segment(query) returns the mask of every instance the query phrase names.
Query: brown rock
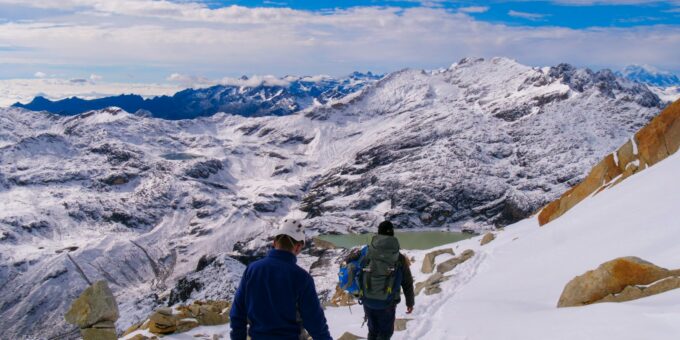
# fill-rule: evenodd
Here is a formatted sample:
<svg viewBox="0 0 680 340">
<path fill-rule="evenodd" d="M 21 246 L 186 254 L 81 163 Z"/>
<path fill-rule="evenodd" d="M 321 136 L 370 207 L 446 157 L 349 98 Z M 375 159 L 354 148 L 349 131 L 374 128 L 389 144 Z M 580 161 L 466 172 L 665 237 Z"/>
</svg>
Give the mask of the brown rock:
<svg viewBox="0 0 680 340">
<path fill-rule="evenodd" d="M 397 331 L 402 331 L 406 330 L 408 321 L 410 321 L 413 319 L 396 319 L 395 322 L 394 330 Z"/>
<path fill-rule="evenodd" d="M 439 288 L 439 284 L 449 279 L 449 276 L 445 276 L 441 273 L 437 272 L 429 277 L 426 281 L 416 283 L 415 288 L 415 295 L 418 295 L 421 291 L 425 290 L 426 291 L 426 295 L 430 295 L 434 292 L 436 293 L 437 289 Z M 430 294 L 427 294 L 428 291 L 430 291 Z"/>
<path fill-rule="evenodd" d="M 139 334 L 136 335 L 129 339 L 132 340 L 148 340 L 151 339 L 143 335 Z"/>
<path fill-rule="evenodd" d="M 604 187 L 611 187 L 619 183 L 628 177 L 644 169 L 657 163 L 677 151 L 680 147 L 680 99 L 665 109 L 647 125 L 637 132 L 632 140 L 626 143 L 617 150 L 618 164 L 614 161 L 613 155 L 609 155 L 593 168 L 589 174 L 581 183 L 567 191 L 558 199 L 546 205 L 540 212 L 538 217 L 539 225 L 544 225 L 559 217 L 581 201 L 592 194 L 602 191 Z M 614 182 L 610 183 L 614 178 L 618 178 Z M 638 152 L 634 152 L 636 147 Z"/>
<path fill-rule="evenodd" d="M 176 329 L 175 333 L 180 333 L 188 331 L 197 327 L 201 325 L 199 323 L 196 319 L 190 318 L 184 318 L 186 319 L 182 319 L 178 320 Z"/>
<path fill-rule="evenodd" d="M 322 249 L 333 249 L 337 248 L 334 244 L 328 241 L 326 241 L 316 237 L 315 236 L 312 240 L 315 247 Z"/>
<path fill-rule="evenodd" d="M 211 309 L 202 309 L 200 314 L 196 317 L 200 325 L 204 325 L 209 326 L 225 324 L 229 322 L 229 316 L 225 313 L 226 314 L 221 314 Z"/>
<path fill-rule="evenodd" d="M 111 321 L 102 321 L 92 325 L 91 329 L 92 328 L 115 328 L 115 323 Z"/>
<path fill-rule="evenodd" d="M 461 255 L 448 260 L 440 264 L 436 267 L 438 273 L 446 273 L 454 269 L 458 265 L 466 261 L 474 255 L 474 251 L 469 249 L 464 251 Z"/>
<path fill-rule="evenodd" d="M 435 260 L 437 256 L 444 254 L 449 254 L 454 255 L 453 249 L 448 248 L 446 249 L 442 249 L 430 252 L 426 254 L 423 260 L 423 263 L 421 267 L 421 272 L 426 273 L 432 273 L 435 268 Z"/>
<path fill-rule="evenodd" d="M 156 311 L 157 313 L 168 316 L 172 316 L 173 315 L 173 311 L 171 308 L 167 307 L 160 307 L 162 308 L 157 308 Z"/>
<path fill-rule="evenodd" d="M 114 328 L 86 328 L 80 330 L 83 340 L 117 340 L 118 338 Z"/>
<path fill-rule="evenodd" d="M 482 237 L 482 238 L 480 242 L 480 245 L 483 246 L 489 243 L 495 239 L 495 235 L 493 233 L 489 232 Z"/>
<path fill-rule="evenodd" d="M 341 337 L 338 338 L 338 340 L 351 340 L 366 339 L 363 337 L 361 337 L 353 334 L 349 332 L 344 332 Z"/>
<path fill-rule="evenodd" d="M 353 296 L 347 292 L 336 286 L 336 290 L 333 296 L 330 301 L 331 305 L 338 307 L 339 306 L 349 306 L 357 304 Z"/>
<path fill-rule="evenodd" d="M 623 291 L 626 286 L 635 285 L 646 285 L 667 277 L 671 275 L 667 269 L 661 268 L 636 257 L 626 257 L 613 260 L 600 265 L 597 269 L 589 271 L 582 275 L 574 278 L 566 285 L 558 302 L 558 307 L 580 306 L 596 302 L 611 294 L 617 294 Z"/>
<path fill-rule="evenodd" d="M 65 316 L 65 320 L 69 323 L 74 324 L 81 328 L 88 328 L 97 323 L 103 321 L 108 321 L 115 322 L 119 316 L 118 308 L 114 297 L 106 281 L 102 280 L 95 283 L 83 291 L 79 298 L 74 301 L 69 310 Z"/>
<path fill-rule="evenodd" d="M 172 333 L 176 331 L 177 319 L 175 316 L 162 314 L 158 312 L 154 312 L 149 319 L 149 331 L 156 334 L 168 334 Z"/>
<path fill-rule="evenodd" d="M 123 336 L 126 336 L 140 329 L 142 325 L 145 322 L 141 322 L 134 324 L 127 329 L 126 330 L 123 334 Z"/>
</svg>

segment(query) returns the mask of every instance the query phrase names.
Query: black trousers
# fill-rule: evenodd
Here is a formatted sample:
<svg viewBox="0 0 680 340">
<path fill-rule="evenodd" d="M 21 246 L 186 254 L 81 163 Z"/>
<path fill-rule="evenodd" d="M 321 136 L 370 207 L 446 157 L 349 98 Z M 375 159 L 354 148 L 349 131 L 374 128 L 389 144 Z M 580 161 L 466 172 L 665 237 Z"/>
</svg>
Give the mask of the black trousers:
<svg viewBox="0 0 680 340">
<path fill-rule="evenodd" d="M 394 330 L 395 317 L 396 313 L 396 305 L 383 309 L 373 309 L 364 305 L 364 311 L 367 319 L 368 327 L 368 340 L 389 340 L 393 334 Z"/>
</svg>

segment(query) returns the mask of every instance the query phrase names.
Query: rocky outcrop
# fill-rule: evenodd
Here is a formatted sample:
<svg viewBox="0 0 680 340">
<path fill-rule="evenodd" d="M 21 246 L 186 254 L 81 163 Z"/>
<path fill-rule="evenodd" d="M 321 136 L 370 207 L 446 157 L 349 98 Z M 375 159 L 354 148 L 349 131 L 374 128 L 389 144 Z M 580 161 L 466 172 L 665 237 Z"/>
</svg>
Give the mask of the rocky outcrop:
<svg viewBox="0 0 680 340">
<path fill-rule="evenodd" d="M 199 326 L 213 326 L 229 323 L 230 302 L 226 301 L 209 301 L 196 301 L 189 305 L 182 305 L 175 308 L 159 308 L 146 320 L 130 327 L 125 331 L 124 335 L 128 335 L 141 330 L 147 330 L 152 333 L 157 334 L 169 334 L 180 333 L 188 331 Z"/>
<path fill-rule="evenodd" d="M 566 307 L 579 306 L 602 302 L 618 302 L 631 300 L 656 294 L 680 287 L 680 270 L 673 271 L 660 267 L 636 257 L 623 257 L 604 263 L 597 268 L 574 278 L 566 285 L 558 301 L 558 307 Z"/>
<path fill-rule="evenodd" d="M 680 147 L 680 101 L 676 101 L 665 109 L 647 125 L 636 133 L 633 137 L 616 151 L 604 158 L 601 162 L 594 166 L 586 178 L 579 184 L 567 191 L 558 199 L 545 206 L 540 212 L 538 219 L 540 225 L 544 225 L 558 218 L 584 199 L 592 194 L 596 194 L 619 183 L 626 178 L 659 162 L 677 151 Z"/>
<path fill-rule="evenodd" d="M 65 316 L 66 322 L 79 326 L 83 340 L 102 340 L 117 339 L 115 327 L 115 323 L 119 316 L 118 307 L 112 292 L 108 286 L 107 281 L 102 280 L 95 283 L 86 289 L 73 303 Z"/>
<path fill-rule="evenodd" d="M 437 294 L 441 292 L 440 284 L 448 280 L 451 276 L 445 276 L 441 273 L 437 272 L 429 277 L 426 281 L 416 283 L 415 288 L 415 295 L 419 295 L 421 291 L 424 291 L 426 295 L 430 295 Z"/>
<path fill-rule="evenodd" d="M 455 267 L 471 258 L 474 254 L 473 250 L 468 249 L 464 251 L 461 255 L 448 260 L 438 265 L 436 269 L 438 273 L 442 273 L 443 274 L 448 272 L 454 269 Z"/>
<path fill-rule="evenodd" d="M 445 254 L 455 255 L 453 249 L 448 248 L 446 249 L 442 249 L 431 252 L 426 254 L 423 260 L 423 263 L 421 268 L 421 272 L 426 273 L 432 273 L 435 268 L 435 261 L 436 257 L 440 255 Z"/>
<path fill-rule="evenodd" d="M 482 238 L 480 242 L 480 245 L 483 246 L 491 242 L 495 239 L 495 235 L 493 233 L 489 232 L 482 237 Z"/>
</svg>

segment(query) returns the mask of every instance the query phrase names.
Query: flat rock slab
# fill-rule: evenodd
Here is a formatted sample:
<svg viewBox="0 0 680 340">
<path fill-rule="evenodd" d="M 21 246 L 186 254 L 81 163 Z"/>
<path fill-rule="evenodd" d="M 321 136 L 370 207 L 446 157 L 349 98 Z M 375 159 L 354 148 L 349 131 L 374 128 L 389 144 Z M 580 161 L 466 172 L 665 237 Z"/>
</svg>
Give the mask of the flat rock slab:
<svg viewBox="0 0 680 340">
<path fill-rule="evenodd" d="M 469 249 L 464 251 L 461 255 L 448 260 L 440 264 L 436 267 L 438 273 L 446 273 L 452 270 L 457 266 L 462 263 L 466 261 L 474 255 L 474 251 Z"/>
<path fill-rule="evenodd" d="M 423 263 L 421 268 L 421 272 L 426 273 L 432 273 L 435 268 L 435 260 L 437 256 L 444 254 L 449 254 L 454 255 L 454 249 L 448 248 L 446 249 L 442 249 L 431 252 L 426 254 L 423 260 Z"/>
</svg>

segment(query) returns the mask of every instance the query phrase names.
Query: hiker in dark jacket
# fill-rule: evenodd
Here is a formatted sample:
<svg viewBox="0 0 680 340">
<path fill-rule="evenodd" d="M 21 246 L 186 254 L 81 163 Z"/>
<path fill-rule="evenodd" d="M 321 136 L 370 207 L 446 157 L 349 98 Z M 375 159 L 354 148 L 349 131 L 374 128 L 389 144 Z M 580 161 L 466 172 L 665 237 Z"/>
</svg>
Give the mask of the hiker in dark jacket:
<svg viewBox="0 0 680 340">
<path fill-rule="evenodd" d="M 274 247 L 265 258 L 252 263 L 246 269 L 234 298 L 230 315 L 231 339 L 246 340 L 248 334 L 253 340 L 279 339 L 284 340 L 300 340 L 305 329 L 314 340 L 331 340 L 325 316 L 317 295 L 314 282 L 310 274 L 296 264 L 296 257 L 301 251 L 304 245 L 304 229 L 298 221 L 286 219 L 274 239 Z"/>
<path fill-rule="evenodd" d="M 394 288 L 390 287 L 394 292 L 391 297 L 384 301 L 367 298 L 365 296 L 361 298 L 369 331 L 368 336 L 368 340 L 386 340 L 390 339 L 394 331 L 394 326 L 396 314 L 396 305 L 400 303 L 400 290 L 403 289 L 406 301 L 408 315 L 413 311 L 414 303 L 414 297 L 413 278 L 409 267 L 410 263 L 404 255 L 400 253 L 398 255 L 398 263 L 394 281 Z M 384 240 L 391 241 L 395 241 L 397 249 L 399 243 L 395 240 L 389 240 L 389 237 L 394 237 L 394 228 L 392 223 L 388 221 L 383 221 L 378 228 L 378 235 L 371 240 L 371 245 Z M 355 261 L 361 257 L 361 249 L 356 249 L 344 260 L 347 262 Z M 365 294 L 367 287 L 361 287 Z M 367 275 L 365 272 L 360 275 Z"/>
</svg>

